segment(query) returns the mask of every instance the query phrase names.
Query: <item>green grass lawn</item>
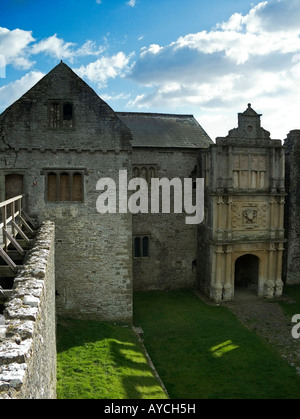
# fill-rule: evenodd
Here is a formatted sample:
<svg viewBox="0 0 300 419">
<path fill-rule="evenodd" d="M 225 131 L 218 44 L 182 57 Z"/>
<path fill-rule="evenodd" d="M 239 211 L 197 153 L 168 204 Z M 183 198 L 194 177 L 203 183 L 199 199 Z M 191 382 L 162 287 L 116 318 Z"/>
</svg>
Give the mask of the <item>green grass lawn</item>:
<svg viewBox="0 0 300 419">
<path fill-rule="evenodd" d="M 253 332 L 245 328 L 227 308 L 220 306 L 210 306 L 205 304 L 189 290 L 180 291 L 136 293 L 134 301 L 134 324 L 143 328 L 144 332 L 144 343 L 151 358 L 171 398 L 176 399 L 229 399 L 233 398 L 248 399 L 269 399 L 300 398 L 300 378 L 290 366 L 267 344 Z"/>
<path fill-rule="evenodd" d="M 300 378 L 290 366 L 267 344 L 253 332 L 245 328 L 227 308 L 220 306 L 206 305 L 188 289 L 179 291 L 136 293 L 134 300 L 134 324 L 144 329 L 144 343 L 158 372 L 172 399 L 225 399 L 236 398 L 267 399 L 300 398 Z M 57 338 L 57 398 L 62 399 L 165 399 L 165 395 L 147 362 L 143 348 L 131 328 L 100 322 L 60 319 L 58 323 Z M 295 303 L 281 303 L 287 314 L 291 316 L 300 312 L 300 287 L 285 287 L 285 293 L 294 299 Z"/>
<path fill-rule="evenodd" d="M 149 366 L 142 347 L 135 334 L 130 327 L 125 327 L 99 322 L 61 319 L 58 323 L 57 336 L 57 399 L 160 399 L 167 398 Z"/>
<path fill-rule="evenodd" d="M 288 317 L 290 317 L 292 324 L 291 322 L 291 327 L 293 327 L 294 331 L 292 332 L 299 336 L 300 326 L 299 320 L 300 312 L 300 286 L 298 285 L 289 285 L 284 287 L 284 294 L 289 297 L 290 297 L 288 302 L 281 302 L 280 304 L 283 310 Z M 299 343 L 300 346 L 300 339 L 298 336 Z"/>
<path fill-rule="evenodd" d="M 284 311 L 287 315 L 292 317 L 295 314 L 300 314 L 300 286 L 298 285 L 289 285 L 284 287 L 284 294 L 291 298 L 293 301 L 292 303 L 288 302 L 281 302 L 280 304 Z M 300 341 L 299 344 L 300 346 Z"/>
</svg>

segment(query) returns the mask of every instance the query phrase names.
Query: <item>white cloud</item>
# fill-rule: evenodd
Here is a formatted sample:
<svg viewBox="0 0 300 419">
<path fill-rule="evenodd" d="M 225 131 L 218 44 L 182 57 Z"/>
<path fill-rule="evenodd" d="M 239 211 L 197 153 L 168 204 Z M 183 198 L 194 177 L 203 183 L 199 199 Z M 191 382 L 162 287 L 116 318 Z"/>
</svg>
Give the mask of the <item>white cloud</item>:
<svg viewBox="0 0 300 419">
<path fill-rule="evenodd" d="M 77 57 L 92 56 L 99 56 L 105 49 L 105 47 L 96 45 L 96 42 L 88 40 L 82 45 L 78 45 L 74 43 L 66 41 L 57 37 L 57 33 L 40 41 L 36 41 L 32 35 L 32 31 L 26 31 L 19 29 L 10 30 L 2 27 L 0 27 L 0 55 L 5 58 L 6 65 L 12 65 L 16 68 L 22 70 L 29 70 L 35 63 L 33 56 L 42 53 L 58 59 L 67 59 L 72 63 Z"/>
<path fill-rule="evenodd" d="M 163 48 L 156 44 L 151 44 L 148 48 L 144 47 L 142 48 L 141 57 L 149 53 L 150 54 L 155 54 L 159 53 L 160 50 L 163 49 Z"/>
<path fill-rule="evenodd" d="M 61 59 L 68 58 L 72 58 L 74 53 L 73 51 L 75 44 L 70 42 L 66 42 L 62 39 L 57 38 L 56 34 L 43 40 L 37 43 L 32 47 L 31 52 L 33 54 L 46 53 L 51 56 Z"/>
<path fill-rule="evenodd" d="M 300 58 L 300 0 L 265 0 L 253 6 L 247 14 L 235 13 L 226 21 L 217 23 L 210 31 L 186 34 L 168 45 L 151 44 L 142 48 L 132 68 L 132 56 L 120 51 L 114 55 L 102 55 L 106 47 L 100 46 L 89 39 L 81 45 L 61 39 L 55 34 L 39 41 L 34 38 L 32 32 L 19 29 L 11 30 L 0 28 L 0 55 L 4 57 L 7 64 L 23 70 L 31 69 L 38 54 L 43 54 L 59 59 L 64 59 L 74 63 L 82 57 L 96 57 L 94 62 L 83 65 L 78 64 L 75 70 L 80 77 L 86 78 L 88 82 L 95 83 L 100 87 L 105 87 L 109 80 L 128 76 L 145 90 L 134 98 L 132 94 L 127 98 L 129 106 L 142 110 L 144 108 L 154 111 L 174 112 L 193 109 L 200 122 L 213 138 L 220 135 L 226 135 L 228 130 L 236 126 L 236 113 L 244 110 L 248 102 L 252 103 L 253 108 L 264 115 L 263 124 L 276 137 L 283 138 L 290 129 L 300 128 Z M 19 80 L 0 89 L 1 103 L 7 106 L 24 91 L 41 73 L 31 72 Z M 107 98 L 112 100 L 125 99 L 126 95 L 108 94 Z M 131 7 L 136 6 L 136 0 L 131 0 L 126 3 Z M 287 121 L 294 126 L 287 126 Z M 102 0 L 95 0 L 100 4 Z"/>
<path fill-rule="evenodd" d="M 132 7 L 135 7 L 136 3 L 136 0 L 129 0 L 126 4 Z"/>
<path fill-rule="evenodd" d="M 45 53 L 58 59 L 67 59 L 73 62 L 74 58 L 82 56 L 95 55 L 97 56 L 103 52 L 105 48 L 101 47 L 97 48 L 96 43 L 90 40 L 86 41 L 81 47 L 77 47 L 77 44 L 65 41 L 57 37 L 57 34 L 56 34 L 43 40 L 33 45 L 31 52 L 33 54 Z"/>
<path fill-rule="evenodd" d="M 105 51 L 106 47 L 103 46 L 97 47 L 96 42 L 89 40 L 87 40 L 84 44 L 75 51 L 74 55 L 78 57 L 85 56 L 89 56 L 89 55 L 93 56 L 97 56 L 101 54 Z"/>
<path fill-rule="evenodd" d="M 0 112 L 1 112 L 15 101 L 17 100 L 38 82 L 44 75 L 42 72 L 36 71 L 31 71 L 24 76 L 20 79 L 6 85 L 0 88 L 0 98 L 1 96 Z"/>
<path fill-rule="evenodd" d="M 215 113 L 216 121 L 211 124 L 211 136 L 226 135 L 226 130 L 234 127 L 224 127 L 219 118 L 220 113 L 225 112 L 227 121 L 227 114 L 231 111 L 233 123 L 236 123 L 236 113 L 244 110 L 249 102 L 263 114 L 271 113 L 270 117 L 274 119 L 278 135 L 285 135 L 291 127 L 286 127 L 285 115 L 290 114 L 290 120 L 297 121 L 297 115 L 300 111 L 299 100 L 300 90 L 299 86 L 300 68 L 299 58 L 300 54 L 300 2 L 296 0 L 268 0 L 253 6 L 246 15 L 235 13 L 225 22 L 218 23 L 212 30 L 188 34 L 165 46 L 151 45 L 142 49 L 130 75 L 133 80 L 147 87 L 147 91 L 129 102 L 130 107 L 154 109 L 183 108 L 199 108 L 204 118 L 202 122 L 205 128 L 205 114 L 209 115 L 208 120 L 212 121 Z M 295 110 L 295 101 L 298 106 Z"/>
<path fill-rule="evenodd" d="M 101 97 L 103 100 L 108 101 L 112 101 L 127 100 L 131 97 L 130 93 L 121 92 L 123 93 L 115 94 L 102 94 Z"/>
<path fill-rule="evenodd" d="M 122 51 L 110 57 L 103 56 L 99 58 L 94 62 L 87 65 L 73 70 L 81 77 L 86 77 L 89 81 L 93 83 L 97 83 L 99 87 L 105 86 L 108 79 L 113 79 L 117 77 L 122 77 L 129 71 L 129 66 L 130 56 L 126 56 Z"/>
<path fill-rule="evenodd" d="M 242 30 L 243 24 L 243 17 L 242 15 L 238 13 L 234 13 L 229 19 L 227 22 L 219 23 L 216 26 L 217 29 L 221 29 L 225 31 L 229 31 L 233 30 L 234 31 L 238 31 Z"/>
<path fill-rule="evenodd" d="M 264 1 L 255 6 L 244 19 L 248 31 L 275 33 L 282 32 L 286 33 L 297 32 L 299 31 L 300 7 L 299 0 L 271 0 L 267 1 Z"/>
<path fill-rule="evenodd" d="M 29 45 L 35 41 L 32 35 L 32 31 L 26 31 L 18 29 L 15 29 L 11 31 L 5 28 L 0 27 L 0 54 L 4 56 L 7 64 L 11 64 L 20 69 L 28 69 L 34 64 L 28 57 Z"/>
<path fill-rule="evenodd" d="M 11 31 L 5 28 L 0 28 L 0 77 L 4 79 L 8 72 L 7 65 L 12 65 L 16 68 L 22 70 L 29 70 L 36 62 L 32 60 L 39 54 L 42 54 L 50 56 L 56 59 L 63 59 L 73 63 L 79 58 L 91 56 L 100 57 L 95 61 L 85 66 L 83 65 L 76 70 L 81 77 L 86 77 L 90 82 L 94 82 L 103 87 L 109 79 L 114 79 L 117 77 L 123 77 L 129 70 L 129 63 L 132 55 L 128 56 L 121 52 L 111 56 L 102 56 L 107 46 L 103 47 L 98 45 L 93 40 L 87 40 L 84 44 L 79 45 L 72 42 L 68 42 L 60 38 L 55 34 L 37 42 L 33 37 L 31 31 L 24 31 L 17 29 Z M 2 111 L 31 87 L 43 74 L 37 71 L 32 71 L 20 79 L 1 88 L 0 103 L 0 111 Z"/>
</svg>

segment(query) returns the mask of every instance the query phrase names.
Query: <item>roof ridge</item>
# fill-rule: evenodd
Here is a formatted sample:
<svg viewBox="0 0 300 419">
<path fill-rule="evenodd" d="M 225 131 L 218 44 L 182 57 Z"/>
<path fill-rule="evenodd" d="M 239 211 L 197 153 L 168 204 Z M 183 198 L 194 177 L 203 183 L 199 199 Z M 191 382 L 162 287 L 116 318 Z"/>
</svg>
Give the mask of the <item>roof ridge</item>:
<svg viewBox="0 0 300 419">
<path fill-rule="evenodd" d="M 183 118 L 190 117 L 194 118 L 194 115 L 190 114 L 177 114 L 161 113 L 143 112 L 130 112 L 120 111 L 122 112 L 116 111 L 116 114 L 119 115 L 129 115 L 127 116 L 133 115 L 131 116 L 135 115 L 140 116 L 138 115 L 145 116 L 161 116 L 172 117 L 176 117 Z"/>
</svg>

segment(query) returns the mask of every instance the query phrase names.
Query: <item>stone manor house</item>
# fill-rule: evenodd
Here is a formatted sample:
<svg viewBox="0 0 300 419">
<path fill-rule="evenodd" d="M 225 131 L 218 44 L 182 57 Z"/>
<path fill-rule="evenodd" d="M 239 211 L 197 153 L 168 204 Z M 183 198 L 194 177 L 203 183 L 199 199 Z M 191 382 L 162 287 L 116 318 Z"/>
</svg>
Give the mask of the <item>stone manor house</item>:
<svg viewBox="0 0 300 419">
<path fill-rule="evenodd" d="M 237 287 L 248 287 L 260 297 L 275 297 L 281 295 L 284 283 L 300 283 L 300 229 L 298 214 L 300 210 L 299 188 L 300 174 L 300 130 L 291 131 L 284 142 L 270 139 L 270 133 L 261 127 L 261 115 L 256 113 L 249 104 L 247 109 L 238 115 L 238 127 L 213 142 L 192 115 L 115 112 L 80 78 L 62 61 L 31 89 L 0 115 L 0 201 L 24 193 L 26 213 L 39 223 L 45 220 L 54 221 L 56 241 L 55 251 L 56 293 L 57 313 L 64 316 L 131 322 L 133 309 L 132 296 L 134 290 L 169 290 L 183 287 L 198 288 L 215 302 L 233 300 Z M 197 178 L 205 178 L 204 221 L 199 225 L 185 223 L 186 213 L 132 213 L 126 210 L 100 214 L 97 210 L 96 203 L 100 193 L 96 186 L 99 179 L 111 178 L 118 187 L 120 170 L 127 172 L 128 180 L 139 177 L 149 181 L 153 178 L 182 179 L 190 178 L 195 185 Z"/>
</svg>

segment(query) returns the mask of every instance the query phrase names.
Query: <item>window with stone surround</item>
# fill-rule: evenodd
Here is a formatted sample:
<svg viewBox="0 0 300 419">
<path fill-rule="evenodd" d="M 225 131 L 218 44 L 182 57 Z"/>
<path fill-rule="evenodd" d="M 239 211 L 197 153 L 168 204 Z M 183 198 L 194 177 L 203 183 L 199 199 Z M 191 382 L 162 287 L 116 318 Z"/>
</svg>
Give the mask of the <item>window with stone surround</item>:
<svg viewBox="0 0 300 419">
<path fill-rule="evenodd" d="M 158 176 L 158 168 L 156 164 L 146 164 L 142 165 L 138 164 L 133 164 L 132 171 L 132 176 L 133 178 L 138 177 L 140 177 L 144 179 L 149 183 L 150 183 L 152 178 L 154 178 Z"/>
<path fill-rule="evenodd" d="M 149 236 L 145 235 L 140 235 L 142 236 L 134 236 L 133 239 L 133 253 L 135 258 L 143 258 L 151 256 L 149 250 L 150 246 L 150 240 Z"/>
<path fill-rule="evenodd" d="M 48 108 L 49 120 L 49 128 L 55 129 L 66 128 L 74 128 L 74 108 L 72 103 L 68 101 L 62 101 L 58 100 L 49 102 Z"/>
<path fill-rule="evenodd" d="M 83 202 L 84 198 L 84 170 L 80 169 L 69 170 L 61 169 L 49 169 L 42 172 L 45 176 L 46 184 L 46 189 L 45 198 L 47 202 Z"/>
<path fill-rule="evenodd" d="M 267 184 L 267 178 L 266 174 L 267 172 L 267 168 L 266 155 L 261 154 L 245 153 L 237 153 L 233 155 L 233 187 L 243 189 L 262 189 L 266 188 Z"/>
</svg>

